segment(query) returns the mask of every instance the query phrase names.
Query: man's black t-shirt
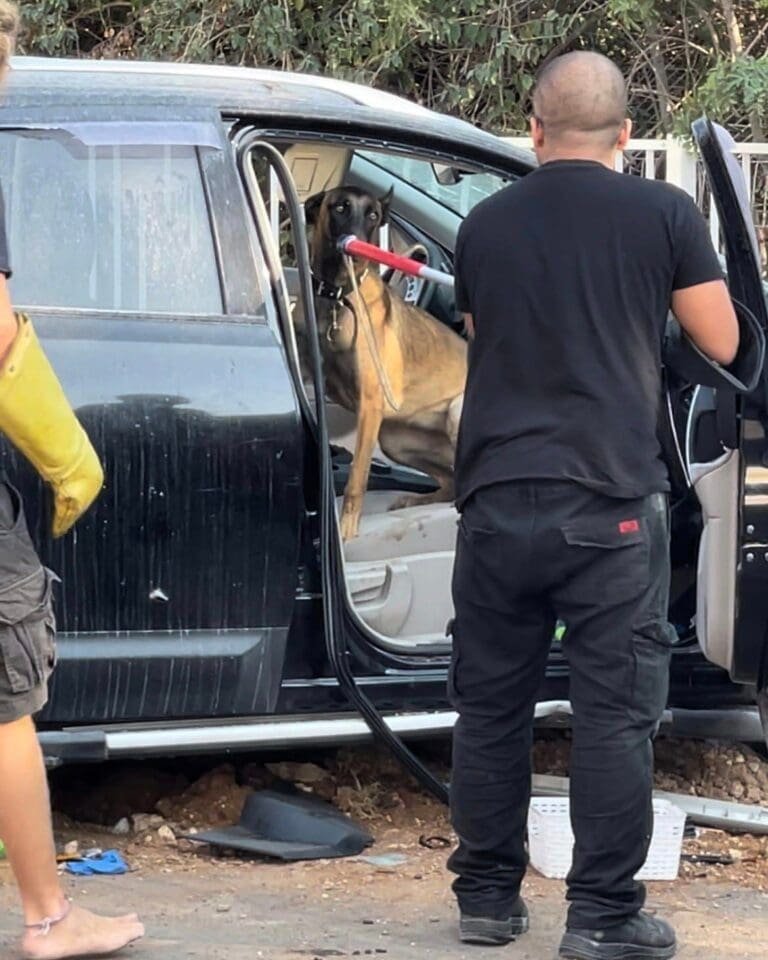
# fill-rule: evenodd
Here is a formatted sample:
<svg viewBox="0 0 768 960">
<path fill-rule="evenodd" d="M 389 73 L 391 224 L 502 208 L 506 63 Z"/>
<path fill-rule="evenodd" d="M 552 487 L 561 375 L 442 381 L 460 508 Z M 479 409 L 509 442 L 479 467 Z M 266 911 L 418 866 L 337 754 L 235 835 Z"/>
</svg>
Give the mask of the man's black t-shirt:
<svg viewBox="0 0 768 960">
<path fill-rule="evenodd" d="M 456 294 L 458 310 L 473 315 L 475 327 L 456 458 L 456 495 L 459 508 L 479 488 L 498 482 L 521 479 L 567 479 L 614 498 L 633 498 L 668 490 L 668 478 L 656 433 L 661 395 L 661 347 L 672 291 L 721 278 L 723 273 L 702 217 L 688 194 L 666 184 L 614 172 L 596 162 L 551 161 L 477 206 L 462 224 L 456 247 Z"/>
</svg>

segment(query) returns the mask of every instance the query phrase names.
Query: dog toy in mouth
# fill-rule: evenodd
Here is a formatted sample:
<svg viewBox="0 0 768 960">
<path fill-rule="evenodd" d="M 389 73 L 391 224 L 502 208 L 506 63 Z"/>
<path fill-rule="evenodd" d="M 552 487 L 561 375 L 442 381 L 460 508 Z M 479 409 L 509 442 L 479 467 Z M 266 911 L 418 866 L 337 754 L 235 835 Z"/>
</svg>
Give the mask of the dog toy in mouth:
<svg viewBox="0 0 768 960">
<path fill-rule="evenodd" d="M 339 250 L 346 255 L 366 259 L 398 270 L 403 273 L 446 286 L 454 287 L 454 279 L 452 275 L 446 272 L 435 269 L 417 261 L 385 250 L 373 244 L 362 241 L 352 236 L 345 236 L 340 239 L 338 243 Z"/>
</svg>

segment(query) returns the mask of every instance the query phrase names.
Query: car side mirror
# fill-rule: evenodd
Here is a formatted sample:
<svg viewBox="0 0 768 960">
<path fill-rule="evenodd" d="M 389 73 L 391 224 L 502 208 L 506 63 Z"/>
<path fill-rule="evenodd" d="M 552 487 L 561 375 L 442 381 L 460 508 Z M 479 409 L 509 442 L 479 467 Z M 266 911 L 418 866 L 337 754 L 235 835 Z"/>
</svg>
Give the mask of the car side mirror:
<svg viewBox="0 0 768 960">
<path fill-rule="evenodd" d="M 737 301 L 733 302 L 739 326 L 740 340 L 736 358 L 728 367 L 724 367 L 709 358 L 697 347 L 670 314 L 663 350 L 663 363 L 674 373 L 689 383 L 719 389 L 727 389 L 740 393 L 748 393 L 756 388 L 763 374 L 766 347 L 765 332 L 757 319 L 749 309 Z"/>
<path fill-rule="evenodd" d="M 431 165 L 435 178 L 440 185 L 445 186 L 454 186 L 458 184 L 463 180 L 464 174 L 460 169 L 449 164 L 445 164 L 434 162 Z"/>
</svg>

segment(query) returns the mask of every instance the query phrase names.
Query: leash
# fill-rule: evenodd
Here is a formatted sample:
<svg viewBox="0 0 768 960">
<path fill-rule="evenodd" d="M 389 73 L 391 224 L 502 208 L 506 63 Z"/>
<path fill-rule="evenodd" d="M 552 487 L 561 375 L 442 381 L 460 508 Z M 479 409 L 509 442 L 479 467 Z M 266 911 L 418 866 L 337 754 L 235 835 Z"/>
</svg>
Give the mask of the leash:
<svg viewBox="0 0 768 960">
<path fill-rule="evenodd" d="M 379 381 L 387 402 L 394 412 L 398 412 L 400 405 L 395 402 L 390 382 L 382 361 L 367 303 L 360 293 L 357 276 L 354 270 L 353 262 L 351 256 L 345 255 L 344 262 L 352 285 L 352 289 L 357 301 L 362 303 L 365 316 L 365 321 L 362 325 L 370 353 L 374 363 Z M 357 312 L 349 301 L 345 301 L 346 305 L 351 309 L 357 321 Z"/>
</svg>

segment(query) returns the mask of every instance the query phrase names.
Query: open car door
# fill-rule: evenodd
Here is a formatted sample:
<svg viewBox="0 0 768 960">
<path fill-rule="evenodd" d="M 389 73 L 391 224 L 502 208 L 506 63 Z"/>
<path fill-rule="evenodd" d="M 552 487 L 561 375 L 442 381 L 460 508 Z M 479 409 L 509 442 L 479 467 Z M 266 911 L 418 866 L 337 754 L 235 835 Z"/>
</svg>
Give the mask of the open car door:
<svg viewBox="0 0 768 960">
<path fill-rule="evenodd" d="M 698 557 L 696 626 L 699 643 L 707 659 L 729 671 L 733 681 L 763 686 L 768 618 L 768 412 L 764 357 L 764 334 L 768 319 L 758 243 L 742 168 L 733 154 L 734 141 L 725 130 L 703 117 L 692 128 L 720 219 L 730 293 L 739 316 L 742 338 L 735 376 L 712 365 L 712 377 L 701 376 L 690 407 L 684 451 L 689 476 L 701 506 L 703 527 Z M 757 335 L 757 343 L 747 343 L 747 330 Z"/>
</svg>

